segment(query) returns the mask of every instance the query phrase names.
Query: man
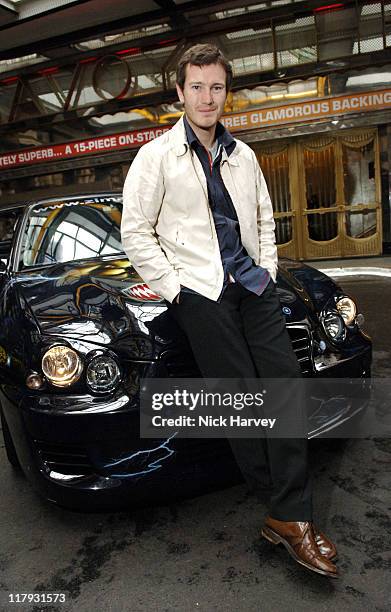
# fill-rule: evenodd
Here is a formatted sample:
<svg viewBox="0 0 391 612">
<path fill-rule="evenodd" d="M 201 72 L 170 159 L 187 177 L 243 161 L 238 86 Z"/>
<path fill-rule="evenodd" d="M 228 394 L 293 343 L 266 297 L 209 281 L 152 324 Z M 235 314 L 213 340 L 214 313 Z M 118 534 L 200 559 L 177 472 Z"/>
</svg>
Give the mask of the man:
<svg viewBox="0 0 391 612">
<path fill-rule="evenodd" d="M 146 283 L 167 301 L 172 315 L 186 334 L 202 376 L 209 378 L 287 378 L 300 376 L 300 370 L 289 339 L 275 287 L 277 267 L 273 212 L 265 181 L 253 151 L 244 143 L 236 139 L 219 123 L 232 80 L 232 68 L 218 48 L 212 45 L 200 44 L 187 50 L 179 62 L 177 70 L 177 93 L 186 113 L 170 131 L 141 148 L 130 168 L 124 187 L 124 206 L 121 229 L 123 246 L 132 264 Z M 337 577 L 337 569 L 331 560 L 336 556 L 335 547 L 312 524 L 311 487 L 307 471 L 307 440 L 301 439 L 231 439 L 230 443 L 241 470 L 249 483 L 262 488 L 269 483 L 272 487 L 270 510 L 261 534 L 273 544 L 282 543 L 295 560 L 310 570 L 331 577 Z"/>
</svg>

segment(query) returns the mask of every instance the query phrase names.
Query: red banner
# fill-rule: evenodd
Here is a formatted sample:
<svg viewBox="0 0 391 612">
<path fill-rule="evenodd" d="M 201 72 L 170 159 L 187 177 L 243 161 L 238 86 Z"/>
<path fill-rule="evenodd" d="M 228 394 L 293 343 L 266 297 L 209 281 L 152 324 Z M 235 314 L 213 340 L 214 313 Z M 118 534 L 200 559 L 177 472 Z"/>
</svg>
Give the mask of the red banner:
<svg viewBox="0 0 391 612">
<path fill-rule="evenodd" d="M 30 149 L 26 149 L 16 152 L 12 152 L 0 155 L 0 169 L 6 169 L 22 165 L 38 163 L 63 159 L 89 154 L 139 147 L 167 131 L 172 126 L 166 126 L 162 127 L 153 127 L 145 129 L 120 133 L 50 146 L 36 147 Z"/>
<path fill-rule="evenodd" d="M 370 93 L 366 92 L 299 102 L 283 105 L 225 115 L 222 120 L 226 128 L 232 131 L 266 127 L 296 122 L 306 122 L 355 113 L 359 113 L 391 108 L 391 90 L 387 89 Z"/>
<path fill-rule="evenodd" d="M 385 89 L 379 91 L 365 92 L 291 103 L 281 106 L 268 107 L 224 115 L 222 121 L 225 126 L 233 132 L 299 122 L 310 122 L 350 114 L 354 114 L 391 108 L 391 89 Z M 85 155 L 139 147 L 167 131 L 172 127 L 168 125 L 160 127 L 153 127 L 82 140 L 50 146 L 35 147 L 14 152 L 8 152 L 0 155 L 0 170 L 30 164 L 52 161 Z"/>
</svg>

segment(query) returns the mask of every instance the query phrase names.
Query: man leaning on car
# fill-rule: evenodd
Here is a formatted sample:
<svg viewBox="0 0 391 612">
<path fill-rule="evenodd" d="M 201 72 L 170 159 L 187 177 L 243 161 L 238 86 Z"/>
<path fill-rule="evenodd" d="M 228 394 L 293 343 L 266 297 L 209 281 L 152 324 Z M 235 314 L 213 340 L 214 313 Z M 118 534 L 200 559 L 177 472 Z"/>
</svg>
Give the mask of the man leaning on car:
<svg viewBox="0 0 391 612">
<path fill-rule="evenodd" d="M 188 49 L 178 63 L 176 88 L 186 113 L 170 130 L 141 148 L 130 168 L 124 186 L 124 204 L 121 229 L 123 247 L 134 267 L 146 283 L 169 303 L 170 312 L 187 336 L 200 371 L 205 378 L 298 378 L 300 369 L 289 339 L 275 286 L 277 265 L 273 212 L 265 181 L 254 153 L 246 144 L 233 138 L 220 122 L 232 78 L 232 68 L 220 50 L 213 45 L 200 44 Z M 263 525 L 262 535 L 273 544 L 282 543 L 293 558 L 308 569 L 329 577 L 337 577 L 337 569 L 332 560 L 336 557 L 335 547 L 314 525 L 312 515 L 312 490 L 308 472 L 307 439 L 230 439 L 231 446 L 243 475 L 250 484 L 265 488 L 265 472 L 271 489 L 270 512 Z"/>
</svg>

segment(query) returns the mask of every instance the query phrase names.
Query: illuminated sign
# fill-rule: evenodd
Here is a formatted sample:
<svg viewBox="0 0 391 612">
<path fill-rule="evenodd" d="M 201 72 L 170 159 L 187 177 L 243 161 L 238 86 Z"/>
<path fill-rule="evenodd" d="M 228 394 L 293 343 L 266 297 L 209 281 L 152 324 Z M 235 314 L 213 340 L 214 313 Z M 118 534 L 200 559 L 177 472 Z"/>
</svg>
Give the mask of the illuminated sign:
<svg viewBox="0 0 391 612">
<path fill-rule="evenodd" d="M 294 103 L 283 105 L 223 115 L 222 122 L 226 128 L 233 132 L 245 131 L 294 123 L 306 123 L 341 116 L 391 108 L 391 88 L 379 91 L 351 94 Z M 28 165 L 92 154 L 127 149 L 137 148 L 169 130 L 171 126 L 153 127 L 125 132 L 49 146 L 38 147 L 0 154 L 0 169 L 7 169 L 23 165 Z"/>
<path fill-rule="evenodd" d="M 232 131 L 271 126 L 295 122 L 305 122 L 353 113 L 358 113 L 378 110 L 387 108 L 391 108 L 391 89 L 380 91 L 359 93 L 296 103 L 231 114 L 224 117 L 222 121 L 227 128 Z"/>
<path fill-rule="evenodd" d="M 154 127 L 94 138 L 48 146 L 25 149 L 20 151 L 7 153 L 0 155 L 0 169 L 6 169 L 22 165 L 28 165 L 50 161 L 54 161 L 84 155 L 133 148 L 137 148 L 167 131 L 172 126 L 165 126 L 163 127 Z"/>
</svg>

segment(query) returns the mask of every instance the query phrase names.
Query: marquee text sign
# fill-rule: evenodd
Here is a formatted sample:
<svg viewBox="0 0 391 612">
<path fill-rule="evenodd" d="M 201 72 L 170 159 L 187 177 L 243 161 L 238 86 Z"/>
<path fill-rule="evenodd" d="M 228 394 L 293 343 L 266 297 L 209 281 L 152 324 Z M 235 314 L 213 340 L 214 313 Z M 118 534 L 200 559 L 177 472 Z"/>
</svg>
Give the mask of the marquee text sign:
<svg viewBox="0 0 391 612">
<path fill-rule="evenodd" d="M 272 107 L 232 114 L 223 118 L 224 125 L 231 131 L 278 125 L 287 123 L 308 121 L 352 113 L 358 113 L 391 108 L 391 90 L 384 90 L 375 92 L 354 94 L 303 102 L 276 107 Z"/>
<path fill-rule="evenodd" d="M 223 115 L 222 122 L 232 132 L 299 122 L 306 122 L 348 114 L 374 111 L 384 109 L 391 109 L 391 89 L 367 93 L 359 93 L 296 103 Z M 137 148 L 167 131 L 172 126 L 163 126 L 136 130 L 88 139 L 49 146 L 38 147 L 0 154 L 0 170 L 20 166 L 59 160 L 79 156 L 119 150 Z"/>
<path fill-rule="evenodd" d="M 122 149 L 137 148 L 167 131 L 172 126 L 165 126 L 163 127 L 153 127 L 141 130 L 130 131 L 122 133 L 113 134 L 84 140 L 68 142 L 50 146 L 38 147 L 7 153 L 0 155 L 0 169 L 8 168 L 29 164 L 40 163 L 59 160 L 83 155 L 114 151 Z"/>
</svg>

